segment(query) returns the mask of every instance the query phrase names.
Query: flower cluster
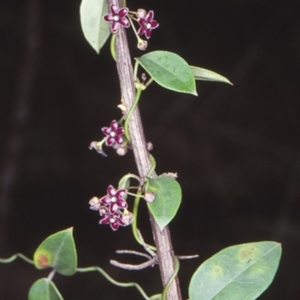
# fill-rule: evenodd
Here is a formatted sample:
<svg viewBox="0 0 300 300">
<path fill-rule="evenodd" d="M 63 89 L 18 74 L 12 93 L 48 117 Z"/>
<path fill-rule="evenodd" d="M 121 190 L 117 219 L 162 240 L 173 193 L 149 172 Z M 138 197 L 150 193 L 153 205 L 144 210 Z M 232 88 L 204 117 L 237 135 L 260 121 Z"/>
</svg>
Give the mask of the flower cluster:
<svg viewBox="0 0 300 300">
<path fill-rule="evenodd" d="M 140 9 L 135 13 L 130 13 L 128 7 L 121 8 L 119 9 L 116 5 L 112 4 L 110 7 L 110 12 L 104 16 L 104 20 L 111 23 L 110 29 L 112 33 L 116 33 L 120 26 L 127 28 L 132 24 L 131 20 L 137 21 L 140 27 L 137 31 L 138 36 L 142 36 L 144 34 L 148 40 L 151 36 L 152 30 L 158 27 L 159 23 L 154 19 L 154 13 L 152 9 L 147 13 L 144 9 Z M 141 44 L 141 40 L 139 38 L 139 44 Z M 129 17 L 130 21 L 127 19 Z M 135 28 L 134 31 L 136 32 Z M 144 45 L 145 48 L 145 42 Z"/>
<path fill-rule="evenodd" d="M 94 197 L 89 201 L 90 209 L 94 210 L 99 211 L 99 213 L 102 218 L 99 222 L 101 224 L 110 224 L 110 227 L 115 231 L 121 226 L 127 226 L 131 224 L 133 220 L 132 214 L 127 210 L 128 205 L 125 199 L 127 195 L 126 189 L 122 189 L 116 190 L 111 184 L 107 189 L 107 194 L 101 198 Z"/>
</svg>

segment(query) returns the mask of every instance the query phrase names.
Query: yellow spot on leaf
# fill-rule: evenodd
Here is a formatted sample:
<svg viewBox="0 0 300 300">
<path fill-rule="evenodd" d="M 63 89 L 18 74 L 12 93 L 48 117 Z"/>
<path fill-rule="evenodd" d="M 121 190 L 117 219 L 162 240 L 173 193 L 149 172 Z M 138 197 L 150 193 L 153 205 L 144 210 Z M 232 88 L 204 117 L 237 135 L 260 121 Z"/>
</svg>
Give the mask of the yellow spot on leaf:
<svg viewBox="0 0 300 300">
<path fill-rule="evenodd" d="M 42 268 L 47 268 L 51 265 L 49 265 L 49 260 L 47 255 L 46 254 L 42 254 L 42 253 L 38 255 L 37 261 L 38 265 Z"/>
<path fill-rule="evenodd" d="M 247 262 L 246 263 L 254 257 L 256 253 L 254 252 L 256 252 L 256 248 L 252 246 L 248 246 L 244 248 L 242 248 L 239 252 L 239 260 L 243 262 Z"/>
<path fill-rule="evenodd" d="M 212 275 L 214 278 L 219 277 L 223 275 L 223 267 L 219 265 L 214 265 L 214 266 L 212 270 Z"/>
</svg>

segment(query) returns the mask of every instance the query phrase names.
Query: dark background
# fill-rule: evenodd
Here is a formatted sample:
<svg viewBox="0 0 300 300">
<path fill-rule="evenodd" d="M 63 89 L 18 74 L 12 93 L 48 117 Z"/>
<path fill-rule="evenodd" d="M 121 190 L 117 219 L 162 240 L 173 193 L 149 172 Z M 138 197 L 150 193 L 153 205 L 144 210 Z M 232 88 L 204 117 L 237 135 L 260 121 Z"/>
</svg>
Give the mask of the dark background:
<svg viewBox="0 0 300 300">
<path fill-rule="evenodd" d="M 186 300 L 189 278 L 200 263 L 224 247 L 250 241 L 275 240 L 283 244 L 283 256 L 275 281 L 259 299 L 300 299 L 300 239 L 299 208 L 300 154 L 299 132 L 300 19 L 296 9 L 297 1 L 250 0 L 166 1 L 128 1 L 131 11 L 138 8 L 153 9 L 161 27 L 154 31 L 147 50 L 169 50 L 177 53 L 186 59 L 188 63 L 216 71 L 229 78 L 235 86 L 216 83 L 197 82 L 198 97 L 167 91 L 154 84 L 143 94 L 140 104 L 147 139 L 154 144 L 153 154 L 157 161 L 157 173 L 178 172 L 184 200 L 178 214 L 170 226 L 176 254 L 200 254 L 200 259 L 181 262 L 180 277 L 183 293 Z M 7 257 L 19 251 L 31 258 L 35 249 L 44 238 L 57 231 L 73 226 L 80 266 L 99 265 L 120 281 L 136 280 L 143 285 L 148 294 L 159 292 L 161 286 L 157 267 L 137 272 L 120 270 L 109 265 L 109 259 L 131 260 L 113 253 L 117 249 L 141 249 L 133 240 L 130 228 L 122 228 L 113 234 L 108 226 L 98 226 L 98 213 L 89 210 L 88 200 L 94 196 L 103 196 L 109 183 L 116 186 L 121 176 L 129 172 L 137 173 L 131 153 L 119 158 L 110 148 L 107 159 L 88 149 L 90 141 L 102 139 L 101 128 L 120 116 L 119 108 L 120 94 L 115 65 L 110 56 L 107 43 L 98 56 L 84 39 L 79 22 L 79 0 L 25 1 L 2 1 L 0 5 L 0 100 L 0 257 Z M 65 299 L 142 299 L 135 290 L 115 287 L 98 274 L 89 273 L 70 277 L 55 276 L 54 280 Z M 20 259 L 9 265 L 0 265 L 0 299 L 26 299 L 29 288 L 37 278 L 48 275 L 48 271 L 38 271 Z M 142 208 L 139 222 L 146 239 L 152 241 L 146 209 Z M 135 48 L 136 42 L 132 31 L 128 30 L 133 57 L 142 55 Z"/>
</svg>

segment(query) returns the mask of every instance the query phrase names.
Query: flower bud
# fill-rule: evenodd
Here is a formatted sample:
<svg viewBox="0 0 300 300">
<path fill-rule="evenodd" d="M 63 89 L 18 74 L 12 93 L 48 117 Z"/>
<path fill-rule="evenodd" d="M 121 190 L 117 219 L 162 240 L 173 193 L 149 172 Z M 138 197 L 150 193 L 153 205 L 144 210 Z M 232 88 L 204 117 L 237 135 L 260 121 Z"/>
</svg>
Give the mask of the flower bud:
<svg viewBox="0 0 300 300">
<path fill-rule="evenodd" d="M 136 14 L 137 18 L 145 18 L 146 14 L 146 10 L 142 9 L 138 9 Z"/>
<path fill-rule="evenodd" d="M 134 217 L 132 213 L 126 209 L 125 209 L 122 215 L 122 219 L 126 225 L 124 226 L 127 226 L 131 224 L 132 224 L 132 223 L 134 219 Z"/>
<path fill-rule="evenodd" d="M 154 150 L 153 149 L 153 144 L 150 142 L 149 141 L 146 145 L 148 151 Z"/>
<path fill-rule="evenodd" d="M 106 213 L 107 215 L 108 209 L 107 207 L 102 205 L 101 207 L 100 205 L 99 212 L 100 216 L 104 216 Z"/>
<path fill-rule="evenodd" d="M 148 43 L 146 40 L 139 39 L 137 47 L 139 50 L 145 51 L 147 49 Z"/>
<path fill-rule="evenodd" d="M 91 142 L 89 148 L 90 150 L 95 149 L 97 152 L 105 157 L 107 157 L 107 154 L 103 151 L 102 146 L 102 145 L 104 141 L 104 140 L 99 142 L 95 141 Z"/>
<path fill-rule="evenodd" d="M 125 114 L 127 113 L 127 109 L 123 102 L 123 101 L 122 99 L 122 103 L 117 106 L 120 110 L 121 108 L 122 113 Z"/>
<path fill-rule="evenodd" d="M 123 156 L 127 153 L 128 149 L 127 147 L 119 147 L 116 149 L 116 153 L 120 156 Z"/>
<path fill-rule="evenodd" d="M 162 176 L 166 176 L 171 178 L 175 180 L 176 180 L 178 176 L 177 173 L 167 172 L 169 173 L 164 173 L 160 175 Z"/>
<path fill-rule="evenodd" d="M 100 200 L 98 197 L 94 197 L 89 201 L 90 207 L 90 209 L 95 210 L 99 210 L 101 205 Z"/>
<path fill-rule="evenodd" d="M 143 197 L 146 202 L 151 203 L 155 200 L 155 196 L 154 193 L 150 192 L 146 192 Z"/>
</svg>

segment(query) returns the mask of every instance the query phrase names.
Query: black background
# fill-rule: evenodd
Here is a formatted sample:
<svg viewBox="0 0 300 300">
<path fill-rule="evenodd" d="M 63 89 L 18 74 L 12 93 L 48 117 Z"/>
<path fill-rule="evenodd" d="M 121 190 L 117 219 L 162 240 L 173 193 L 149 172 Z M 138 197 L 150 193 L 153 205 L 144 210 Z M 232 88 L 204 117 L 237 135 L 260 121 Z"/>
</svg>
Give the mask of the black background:
<svg viewBox="0 0 300 300">
<path fill-rule="evenodd" d="M 170 226 L 176 254 L 200 254 L 200 259 L 181 262 L 180 277 L 184 298 L 188 297 L 187 290 L 189 279 L 200 263 L 224 247 L 250 241 L 275 240 L 283 244 L 283 256 L 275 281 L 259 299 L 300 299 L 300 264 L 299 183 L 300 179 L 299 128 L 300 23 L 296 8 L 298 1 L 244 0 L 166 1 L 127 1 L 131 11 L 138 8 L 153 9 L 160 27 L 153 32 L 147 51 L 166 50 L 178 53 L 190 64 L 213 70 L 229 78 L 235 86 L 217 83 L 197 82 L 198 97 L 167 91 L 154 84 L 142 95 L 140 106 L 147 139 L 154 144 L 153 154 L 157 161 L 157 173 L 178 172 L 184 200 L 178 214 Z M 159 292 L 161 288 L 158 267 L 137 272 L 120 270 L 108 264 L 111 258 L 129 262 L 131 258 L 116 256 L 115 249 L 141 249 L 133 240 L 130 228 L 121 228 L 115 233 L 107 226 L 98 226 L 99 215 L 89 209 L 88 200 L 94 196 L 103 196 L 109 183 L 116 186 L 121 176 L 129 172 L 136 173 L 132 152 L 120 158 L 109 148 L 107 159 L 88 149 L 90 141 L 102 139 L 101 128 L 119 117 L 120 92 L 114 61 L 110 58 L 108 43 L 98 56 L 84 39 L 80 26 L 78 0 L 26 1 L 4 1 L 0 2 L 0 104 L 0 243 L 0 257 L 7 257 L 19 251 L 30 257 L 43 239 L 54 232 L 73 226 L 78 253 L 79 267 L 99 265 L 120 281 L 135 280 L 142 284 L 149 295 Z M 91 273 L 65 277 L 56 274 L 54 280 L 65 299 L 141 299 L 140 295 L 133 289 L 123 289 L 112 285 L 99 274 Z M 0 299 L 26 299 L 29 288 L 36 279 L 48 275 L 48 271 L 38 271 L 20 259 L 9 265 L 0 265 Z M 146 239 L 152 241 L 145 206 L 141 210 L 139 223 Z M 133 57 L 140 56 L 133 33 L 129 28 L 128 33 Z"/>
</svg>

